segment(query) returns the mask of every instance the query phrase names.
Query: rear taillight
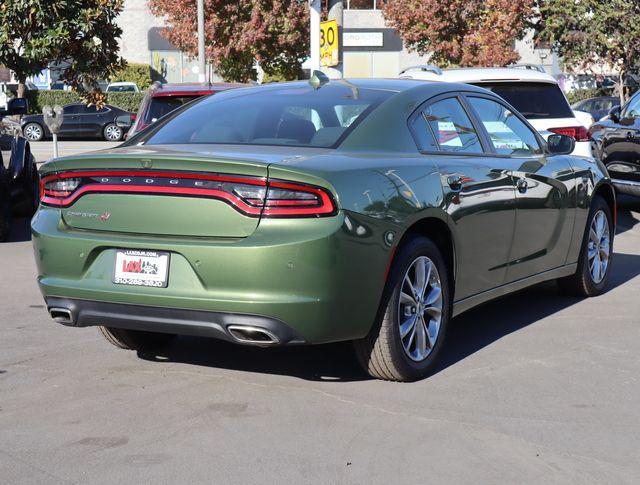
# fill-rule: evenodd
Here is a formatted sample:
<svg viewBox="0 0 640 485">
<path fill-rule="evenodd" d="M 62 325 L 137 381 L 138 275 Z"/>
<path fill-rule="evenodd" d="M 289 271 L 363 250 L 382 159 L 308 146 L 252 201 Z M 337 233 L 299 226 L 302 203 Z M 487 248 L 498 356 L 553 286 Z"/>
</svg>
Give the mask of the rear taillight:
<svg viewBox="0 0 640 485">
<path fill-rule="evenodd" d="M 577 141 L 590 141 L 589 131 L 583 126 L 575 126 L 573 127 L 567 127 L 551 128 L 547 129 L 553 133 L 565 135 L 573 137 Z"/>
<path fill-rule="evenodd" d="M 137 114 L 136 113 L 132 113 L 130 116 L 130 120 L 132 124 L 133 123 L 135 122 L 137 118 Z"/>
<path fill-rule="evenodd" d="M 116 193 L 185 196 L 217 199 L 225 202 L 247 216 L 286 217 L 323 216 L 336 214 L 336 206 L 330 193 L 325 188 L 281 180 L 268 180 L 264 178 L 219 174 L 214 175 L 190 172 L 140 171 L 68 171 L 44 177 L 41 181 L 41 200 L 43 204 L 60 207 L 70 207 L 81 197 L 90 193 Z"/>
</svg>

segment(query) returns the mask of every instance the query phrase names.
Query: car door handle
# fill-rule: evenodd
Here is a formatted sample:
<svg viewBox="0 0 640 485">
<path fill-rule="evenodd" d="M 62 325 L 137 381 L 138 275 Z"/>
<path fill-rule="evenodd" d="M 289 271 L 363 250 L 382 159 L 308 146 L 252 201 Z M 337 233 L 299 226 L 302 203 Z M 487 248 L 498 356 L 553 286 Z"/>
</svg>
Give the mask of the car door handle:
<svg viewBox="0 0 640 485">
<path fill-rule="evenodd" d="M 528 183 L 526 179 L 522 178 L 518 179 L 516 184 L 517 188 L 520 193 L 526 193 L 528 188 Z"/>
<path fill-rule="evenodd" d="M 462 188 L 462 177 L 459 175 L 451 175 L 447 177 L 447 182 L 450 187 L 452 190 L 457 192 L 461 190 Z"/>
</svg>

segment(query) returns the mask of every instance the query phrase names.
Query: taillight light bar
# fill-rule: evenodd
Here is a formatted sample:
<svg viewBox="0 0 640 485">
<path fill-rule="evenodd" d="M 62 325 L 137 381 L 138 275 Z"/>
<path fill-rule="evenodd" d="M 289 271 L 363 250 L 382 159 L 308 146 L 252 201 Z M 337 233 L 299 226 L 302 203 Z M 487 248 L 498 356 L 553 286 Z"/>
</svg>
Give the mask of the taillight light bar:
<svg viewBox="0 0 640 485">
<path fill-rule="evenodd" d="M 572 127 L 565 127 L 551 128 L 547 129 L 553 133 L 565 135 L 573 137 L 577 141 L 590 141 L 590 136 L 588 130 L 583 126 L 574 126 Z"/>
<path fill-rule="evenodd" d="M 151 195 L 164 195 L 209 198 L 223 201 L 245 215 L 253 217 L 316 217 L 334 215 L 337 209 L 333 197 L 325 188 L 300 183 L 281 180 L 268 180 L 267 178 L 227 174 L 211 174 L 191 172 L 105 170 L 99 171 L 65 171 L 43 177 L 41 181 L 41 204 L 64 208 L 71 206 L 84 195 L 94 193 L 117 193 Z"/>
</svg>

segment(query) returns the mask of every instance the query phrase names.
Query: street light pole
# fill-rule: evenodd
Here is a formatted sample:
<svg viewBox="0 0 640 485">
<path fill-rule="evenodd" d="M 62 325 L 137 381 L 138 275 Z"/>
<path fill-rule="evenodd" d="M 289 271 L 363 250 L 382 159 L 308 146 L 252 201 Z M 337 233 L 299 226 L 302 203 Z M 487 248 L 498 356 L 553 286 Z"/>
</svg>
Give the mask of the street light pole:
<svg viewBox="0 0 640 485">
<path fill-rule="evenodd" d="M 206 73 L 205 50 L 205 37 L 204 30 L 205 26 L 204 17 L 204 0 L 197 0 L 197 15 L 198 37 L 198 76 L 199 82 L 204 83 L 207 79 Z"/>
</svg>

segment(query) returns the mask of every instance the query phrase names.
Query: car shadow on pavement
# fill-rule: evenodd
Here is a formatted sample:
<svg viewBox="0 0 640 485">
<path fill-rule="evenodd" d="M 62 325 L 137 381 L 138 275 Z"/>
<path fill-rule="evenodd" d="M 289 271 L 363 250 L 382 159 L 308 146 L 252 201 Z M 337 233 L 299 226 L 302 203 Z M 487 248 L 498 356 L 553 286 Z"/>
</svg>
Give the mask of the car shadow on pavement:
<svg viewBox="0 0 640 485">
<path fill-rule="evenodd" d="M 580 302 L 583 298 L 568 296 L 562 293 L 555 281 L 549 281 L 535 286 L 475 308 L 452 320 L 447 339 L 447 344 L 443 350 L 436 373 L 441 371 L 498 340 L 503 337 L 537 322 L 542 319 Z M 615 253 L 607 292 L 627 282 L 640 274 L 640 255 L 633 254 Z M 606 293 L 598 298 L 608 298 Z"/>
<path fill-rule="evenodd" d="M 165 349 L 149 354 L 138 352 L 138 356 L 144 360 L 178 362 L 194 365 L 241 371 L 291 376 L 313 381 L 336 381 L 347 382 L 371 379 L 359 366 L 354 356 L 351 343 L 347 342 L 312 346 L 298 346 L 274 348 L 260 348 L 234 344 L 213 339 L 181 336 Z"/>
<path fill-rule="evenodd" d="M 141 359 L 162 362 L 175 362 L 247 372 L 265 373 L 291 376 L 313 381 L 354 382 L 371 378 L 359 368 L 350 343 L 278 348 L 259 348 L 237 345 L 211 339 L 188 337 L 180 337 L 169 347 L 153 354 L 138 354 Z M 581 298 L 564 296 L 554 282 L 547 282 L 481 306 L 467 312 L 451 321 L 447 341 L 434 374 L 441 371 L 490 345 L 503 337 L 519 330 L 581 301 Z M 609 284 L 609 291 L 625 283 L 640 273 L 640 255 L 616 253 L 614 257 L 613 269 Z"/>
<path fill-rule="evenodd" d="M 634 197 L 622 194 L 618 195 L 616 209 L 617 215 L 616 228 L 616 234 L 621 234 L 632 229 L 640 220 L 636 217 L 640 211 L 640 197 Z"/>
</svg>

